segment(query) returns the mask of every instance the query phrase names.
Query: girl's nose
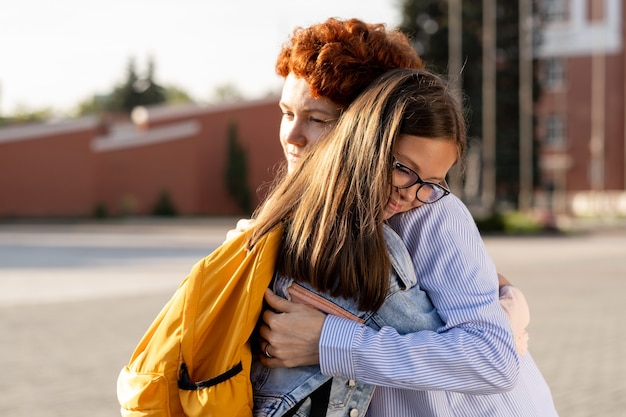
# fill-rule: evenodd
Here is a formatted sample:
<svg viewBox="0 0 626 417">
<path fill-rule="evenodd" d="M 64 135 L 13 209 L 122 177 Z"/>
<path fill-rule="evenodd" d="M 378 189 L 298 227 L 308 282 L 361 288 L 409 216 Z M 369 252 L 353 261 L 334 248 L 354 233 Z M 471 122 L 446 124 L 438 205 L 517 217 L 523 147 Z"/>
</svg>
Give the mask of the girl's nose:
<svg viewBox="0 0 626 417">
<path fill-rule="evenodd" d="M 415 188 L 417 185 L 406 188 L 396 188 L 398 194 L 403 201 L 411 203 L 412 202 L 417 199 L 416 198 L 416 188 Z"/>
</svg>

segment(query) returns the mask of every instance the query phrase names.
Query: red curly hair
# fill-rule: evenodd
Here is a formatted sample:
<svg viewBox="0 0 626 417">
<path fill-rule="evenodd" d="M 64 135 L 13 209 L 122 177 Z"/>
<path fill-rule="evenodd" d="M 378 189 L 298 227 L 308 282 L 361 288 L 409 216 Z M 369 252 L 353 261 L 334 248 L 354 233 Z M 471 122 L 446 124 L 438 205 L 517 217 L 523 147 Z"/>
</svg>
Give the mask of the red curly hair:
<svg viewBox="0 0 626 417">
<path fill-rule="evenodd" d="M 283 46 L 276 63 L 276 72 L 284 78 L 290 73 L 306 80 L 310 86 L 312 97 L 326 97 L 345 108 L 376 78 L 392 69 L 401 68 L 423 69 L 424 65 L 405 34 L 397 30 L 386 30 L 385 24 L 368 24 L 358 19 L 342 20 L 331 18 L 324 22 L 305 28 L 299 27 L 294 30 L 289 42 Z"/>
</svg>

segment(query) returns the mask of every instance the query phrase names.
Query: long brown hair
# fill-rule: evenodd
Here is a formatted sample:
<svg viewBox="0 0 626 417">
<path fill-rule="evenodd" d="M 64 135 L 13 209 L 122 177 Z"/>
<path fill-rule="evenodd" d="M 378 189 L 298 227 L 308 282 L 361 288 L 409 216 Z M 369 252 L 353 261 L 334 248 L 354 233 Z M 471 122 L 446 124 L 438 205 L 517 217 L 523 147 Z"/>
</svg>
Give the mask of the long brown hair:
<svg viewBox="0 0 626 417">
<path fill-rule="evenodd" d="M 455 141 L 461 155 L 465 142 L 465 125 L 460 107 L 440 77 L 422 70 L 401 69 L 391 71 L 379 78 L 352 103 L 340 118 L 335 128 L 308 152 L 295 172 L 280 181 L 257 213 L 250 245 L 282 221 L 286 226 L 280 258 L 277 263 L 277 272 L 308 283 L 318 290 L 348 299 L 354 299 L 361 310 L 377 310 L 382 304 L 387 294 L 390 264 L 382 227 L 382 216 L 390 194 L 393 146 L 399 134 L 407 134 Z"/>
</svg>

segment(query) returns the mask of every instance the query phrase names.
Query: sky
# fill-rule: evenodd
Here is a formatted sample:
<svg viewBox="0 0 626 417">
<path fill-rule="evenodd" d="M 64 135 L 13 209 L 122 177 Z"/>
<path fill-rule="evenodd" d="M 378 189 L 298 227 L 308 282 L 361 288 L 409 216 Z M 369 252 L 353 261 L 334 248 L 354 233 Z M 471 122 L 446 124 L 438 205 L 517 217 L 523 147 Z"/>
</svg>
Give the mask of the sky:
<svg viewBox="0 0 626 417">
<path fill-rule="evenodd" d="M 384 23 L 390 28 L 397 26 L 400 20 L 398 0 L 110 0 L 7 0 L 0 3 L 0 116 L 8 116 L 19 110 L 33 111 L 51 107 L 58 113 L 69 113 L 78 103 L 95 95 L 110 92 L 114 86 L 124 81 L 129 60 L 134 58 L 138 74 L 143 74 L 151 57 L 155 61 L 155 82 L 182 88 L 200 103 L 210 101 L 218 86 L 233 85 L 247 98 L 263 97 L 270 91 L 279 91 L 283 81 L 275 74 L 274 64 L 280 48 L 295 27 L 321 22 L 330 17 L 350 18 L 356 17 L 369 22 Z"/>
</svg>

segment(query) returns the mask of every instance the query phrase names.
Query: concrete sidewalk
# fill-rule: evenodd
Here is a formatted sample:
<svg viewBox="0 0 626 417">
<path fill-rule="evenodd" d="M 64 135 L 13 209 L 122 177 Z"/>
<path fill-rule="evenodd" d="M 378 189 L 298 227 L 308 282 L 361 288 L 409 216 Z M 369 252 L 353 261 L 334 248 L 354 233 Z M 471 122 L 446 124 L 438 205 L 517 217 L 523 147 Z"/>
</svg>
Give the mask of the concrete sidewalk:
<svg viewBox="0 0 626 417">
<path fill-rule="evenodd" d="M 6 374 L 0 381 L 0 415 L 7 417 L 114 417 L 119 415 L 115 392 L 117 374 L 150 323 L 195 262 L 220 244 L 227 230 L 235 223 L 234 219 L 202 220 L 189 221 L 141 221 L 83 224 L 33 225 L 0 225 L 0 365 Z M 624 323 L 626 316 L 626 233 L 609 233 L 517 238 L 487 237 L 485 242 L 500 271 L 523 290 L 531 307 L 530 345 L 532 353 L 551 387 L 561 417 L 626 417 L 626 335 Z"/>
</svg>

